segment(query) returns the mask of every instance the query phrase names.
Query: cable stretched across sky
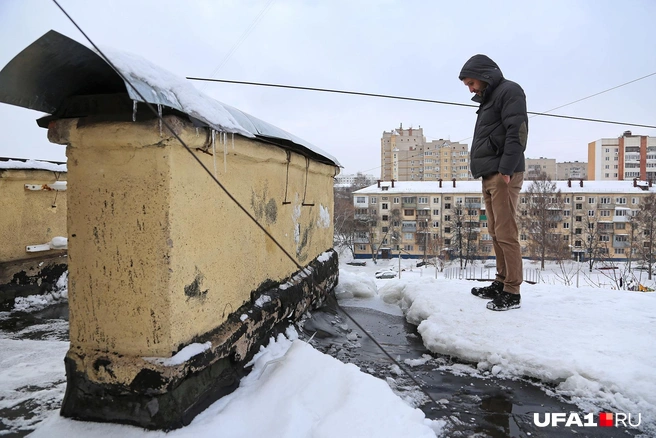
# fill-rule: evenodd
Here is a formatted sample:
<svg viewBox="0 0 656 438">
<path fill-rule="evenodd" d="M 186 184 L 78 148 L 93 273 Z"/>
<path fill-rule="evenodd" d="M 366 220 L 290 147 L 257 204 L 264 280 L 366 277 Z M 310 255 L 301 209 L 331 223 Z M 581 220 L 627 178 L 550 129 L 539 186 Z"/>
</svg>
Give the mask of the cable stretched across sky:
<svg viewBox="0 0 656 438">
<path fill-rule="evenodd" d="M 478 105 L 419 98 L 381 94 L 342 90 L 331 89 L 312 87 L 306 87 L 290 85 L 229 80 L 193 77 L 187 77 L 187 79 L 197 81 L 213 82 L 237 84 L 301 90 L 323 92 L 381 98 L 411 101 L 436 104 L 477 108 Z M 656 125 L 649 125 L 589 118 L 552 114 L 545 112 L 537 112 L 527 111 L 528 114 L 534 115 L 592 122 L 656 129 Z M 644 77 L 653 76 L 655 73 Z M 585 98 L 577 101 L 584 100 Z"/>
</svg>

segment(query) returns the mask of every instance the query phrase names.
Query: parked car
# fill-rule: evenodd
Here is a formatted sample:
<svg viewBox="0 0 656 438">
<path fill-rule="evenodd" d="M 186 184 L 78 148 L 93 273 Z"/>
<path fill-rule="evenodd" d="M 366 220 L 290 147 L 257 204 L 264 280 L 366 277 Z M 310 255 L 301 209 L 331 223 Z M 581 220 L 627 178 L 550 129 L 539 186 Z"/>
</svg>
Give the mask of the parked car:
<svg viewBox="0 0 656 438">
<path fill-rule="evenodd" d="M 380 271 L 375 274 L 376 279 L 385 279 L 396 278 L 397 274 L 396 272 L 388 270 L 384 270 L 386 271 Z"/>
</svg>

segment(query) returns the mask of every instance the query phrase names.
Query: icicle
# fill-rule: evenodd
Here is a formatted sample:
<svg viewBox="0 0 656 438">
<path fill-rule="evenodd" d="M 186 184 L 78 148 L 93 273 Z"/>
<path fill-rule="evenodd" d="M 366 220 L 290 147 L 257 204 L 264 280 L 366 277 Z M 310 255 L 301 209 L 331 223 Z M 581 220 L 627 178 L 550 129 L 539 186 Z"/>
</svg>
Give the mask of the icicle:
<svg viewBox="0 0 656 438">
<path fill-rule="evenodd" d="M 234 133 L 231 133 L 232 147 L 233 151 L 234 149 Z"/>
<path fill-rule="evenodd" d="M 196 137 L 199 137 L 199 128 L 197 127 L 195 128 L 196 132 Z"/>
<path fill-rule="evenodd" d="M 161 104 L 157 104 L 158 113 L 159 129 L 159 133 L 161 138 L 163 134 L 162 131 L 163 131 L 162 126 L 162 106 Z"/>
<path fill-rule="evenodd" d="M 216 132 L 214 129 L 210 128 L 211 132 L 211 138 L 213 155 L 214 167 L 214 172 L 215 178 L 217 175 L 217 170 L 216 155 L 215 140 L 216 136 Z"/>
<path fill-rule="evenodd" d="M 210 132 L 212 136 L 212 158 L 214 161 L 214 177 L 216 177 L 216 148 L 215 144 L 216 138 L 216 132 L 214 129 L 210 128 Z"/>
<path fill-rule="evenodd" d="M 137 108 L 137 101 L 135 100 L 133 100 L 133 108 L 132 121 L 135 122 L 136 122 Z"/>
<path fill-rule="evenodd" d="M 224 172 L 227 173 L 227 133 L 224 132 L 223 135 L 224 156 Z"/>
</svg>

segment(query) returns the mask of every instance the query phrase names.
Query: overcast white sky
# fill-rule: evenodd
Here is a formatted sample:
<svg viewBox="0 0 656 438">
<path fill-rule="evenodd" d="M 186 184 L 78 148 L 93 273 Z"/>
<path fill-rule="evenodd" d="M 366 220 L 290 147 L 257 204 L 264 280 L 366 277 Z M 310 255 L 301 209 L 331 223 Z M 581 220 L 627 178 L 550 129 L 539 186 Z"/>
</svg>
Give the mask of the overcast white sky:
<svg viewBox="0 0 656 438">
<path fill-rule="evenodd" d="M 135 53 L 181 76 L 193 76 L 349 90 L 469 103 L 470 95 L 457 76 L 464 62 L 475 53 L 485 53 L 497 62 L 507 78 L 519 82 L 527 93 L 529 111 L 544 111 L 656 72 L 656 39 L 653 34 L 656 5 L 652 0 L 604 1 L 471 1 L 464 3 L 420 0 L 336 0 L 321 2 L 305 0 L 223 0 L 219 1 L 119 0 L 98 4 L 80 0 L 59 0 L 62 5 L 97 44 Z M 209 95 L 299 136 L 335 156 L 346 168 L 342 171 L 378 174 L 381 132 L 400 126 L 423 127 L 428 140 L 442 138 L 469 143 L 475 119 L 475 109 L 413 102 L 238 85 L 196 83 Z M 537 117 L 531 119 L 527 157 L 553 157 L 560 161 L 587 161 L 587 143 L 600 138 L 616 137 L 629 128 L 635 134 L 656 136 L 654 129 Z M 0 68 L 4 66 L 19 52 L 52 28 L 84 44 L 89 44 L 50 0 L 0 0 Z M 560 114 L 654 125 L 656 121 L 656 75 L 556 111 Z M 40 113 L 0 103 L 0 156 L 65 160 L 65 147 L 48 143 L 45 131 L 35 125 Z"/>
</svg>

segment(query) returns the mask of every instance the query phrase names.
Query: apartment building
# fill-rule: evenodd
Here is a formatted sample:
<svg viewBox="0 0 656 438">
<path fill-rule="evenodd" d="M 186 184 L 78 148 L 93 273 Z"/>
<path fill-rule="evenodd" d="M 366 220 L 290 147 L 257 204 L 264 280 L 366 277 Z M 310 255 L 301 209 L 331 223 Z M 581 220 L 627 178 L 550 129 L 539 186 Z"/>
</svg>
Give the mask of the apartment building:
<svg viewBox="0 0 656 438">
<path fill-rule="evenodd" d="M 656 180 L 656 137 L 635 135 L 630 131 L 625 131 L 621 137 L 600 139 L 588 144 L 588 179 L 598 181 L 607 181 L 630 180 L 637 178 L 643 181 Z"/>
<path fill-rule="evenodd" d="M 354 174 L 341 174 L 337 175 L 334 179 L 334 184 L 342 186 L 351 186 L 361 181 L 365 182 L 369 185 L 374 183 L 378 180 L 374 175 L 368 174 L 364 174 L 360 172 Z"/>
<path fill-rule="evenodd" d="M 481 181 L 452 181 L 430 182 L 381 182 L 353 193 L 356 219 L 367 220 L 375 224 L 374 229 L 359 233 L 356 237 L 354 257 L 359 258 L 372 257 L 372 243 L 379 258 L 398 257 L 399 252 L 405 257 L 418 258 L 437 255 L 453 256 L 451 247 L 455 231 L 454 218 L 458 218 L 458 226 L 466 228 L 475 234 L 476 259 L 494 258 L 481 191 Z M 569 243 L 573 257 L 584 252 L 586 233 L 585 226 L 595 222 L 605 253 L 609 259 L 624 259 L 628 247 L 626 222 L 639 207 L 642 198 L 656 191 L 656 185 L 634 181 L 615 182 L 601 181 L 567 180 L 555 182 L 556 190 L 560 190 L 563 201 L 559 224 L 552 232 Z M 523 255 L 529 257 L 528 236 L 521 234 L 520 239 Z M 520 196 L 520 212 L 527 201 L 526 192 L 531 183 L 525 183 Z"/>
<path fill-rule="evenodd" d="M 575 162 L 568 162 L 556 163 L 556 173 L 553 179 L 558 180 L 568 180 L 566 179 L 581 180 L 579 179 L 587 180 L 587 163 L 585 162 L 573 161 Z"/>
<path fill-rule="evenodd" d="M 548 158 L 541 157 L 537 159 L 526 158 L 525 161 L 526 170 L 524 174 L 524 179 L 529 180 L 534 180 L 539 178 L 542 174 L 546 174 L 548 178 L 552 179 L 552 180 L 556 179 L 556 160 Z"/>
<path fill-rule="evenodd" d="M 381 139 L 381 180 L 409 181 L 432 181 L 452 179 L 463 180 L 471 179 L 469 168 L 469 152 L 468 145 L 443 139 L 427 141 L 423 134 L 423 127 L 403 129 L 402 124 L 398 128 L 383 132 Z"/>
</svg>

